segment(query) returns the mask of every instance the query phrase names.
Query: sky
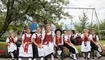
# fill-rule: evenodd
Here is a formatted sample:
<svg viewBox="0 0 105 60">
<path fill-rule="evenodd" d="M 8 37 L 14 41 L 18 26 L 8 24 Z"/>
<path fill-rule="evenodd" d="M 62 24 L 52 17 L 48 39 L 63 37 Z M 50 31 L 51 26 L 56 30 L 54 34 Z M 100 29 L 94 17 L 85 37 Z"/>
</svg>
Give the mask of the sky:
<svg viewBox="0 0 105 60">
<path fill-rule="evenodd" d="M 70 1 L 70 5 L 69 3 L 66 7 L 76 7 L 89 8 L 95 8 L 99 19 L 100 21 L 100 22 L 105 19 L 105 0 L 68 0 Z M 85 12 L 88 17 L 88 22 L 91 22 L 92 14 L 92 10 L 86 10 L 72 9 L 65 9 L 64 11 L 68 13 L 74 17 L 72 20 L 73 20 L 73 23 L 78 23 L 79 21 L 78 16 L 80 16 L 81 14 L 81 17 L 83 12 Z M 60 22 L 65 22 L 64 25 L 65 23 L 68 27 L 72 26 L 69 24 L 71 23 L 70 20 L 72 19 L 68 18 L 66 19 L 61 19 Z M 97 20 L 94 13 L 93 14 L 93 20 L 92 21 L 96 23 L 97 23 Z M 73 28 L 74 30 L 74 27 Z"/>
</svg>

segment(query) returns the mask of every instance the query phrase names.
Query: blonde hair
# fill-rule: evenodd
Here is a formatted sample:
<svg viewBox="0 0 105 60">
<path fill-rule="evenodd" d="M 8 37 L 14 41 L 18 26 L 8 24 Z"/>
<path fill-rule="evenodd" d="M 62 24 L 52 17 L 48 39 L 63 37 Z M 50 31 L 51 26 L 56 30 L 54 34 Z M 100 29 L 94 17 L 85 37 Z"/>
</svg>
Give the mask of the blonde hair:
<svg viewBox="0 0 105 60">
<path fill-rule="evenodd" d="M 84 32 L 88 30 L 89 31 L 87 28 L 85 29 L 83 29 L 83 33 L 86 33 Z"/>
<path fill-rule="evenodd" d="M 9 30 L 9 34 L 15 31 L 11 30 L 13 29 Z"/>
</svg>

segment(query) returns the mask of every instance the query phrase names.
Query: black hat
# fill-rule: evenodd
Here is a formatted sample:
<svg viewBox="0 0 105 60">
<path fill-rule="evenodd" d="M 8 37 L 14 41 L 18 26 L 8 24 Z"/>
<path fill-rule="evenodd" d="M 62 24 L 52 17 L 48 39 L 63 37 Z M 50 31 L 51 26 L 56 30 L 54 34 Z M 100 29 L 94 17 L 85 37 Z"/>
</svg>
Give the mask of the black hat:
<svg viewBox="0 0 105 60">
<path fill-rule="evenodd" d="M 55 31 L 55 35 L 57 31 L 60 31 L 62 35 L 62 30 L 60 29 L 56 29 Z"/>
</svg>

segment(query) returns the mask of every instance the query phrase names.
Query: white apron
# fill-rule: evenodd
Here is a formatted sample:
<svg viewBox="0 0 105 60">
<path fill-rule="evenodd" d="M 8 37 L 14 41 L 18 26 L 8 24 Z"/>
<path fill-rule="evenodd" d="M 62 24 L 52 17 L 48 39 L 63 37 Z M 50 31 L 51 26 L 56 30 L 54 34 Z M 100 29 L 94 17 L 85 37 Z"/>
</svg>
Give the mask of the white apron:
<svg viewBox="0 0 105 60">
<path fill-rule="evenodd" d="M 13 51 L 17 50 L 17 48 L 16 44 L 11 42 L 10 45 L 9 47 L 8 45 L 8 52 L 15 52 Z"/>
<path fill-rule="evenodd" d="M 83 40 L 82 42 L 81 49 L 82 52 L 87 52 L 91 51 L 90 41 L 89 41 L 85 42 L 88 44 L 87 45 L 86 47 Z"/>
<path fill-rule="evenodd" d="M 28 47 L 28 53 L 24 52 L 24 49 L 22 45 L 20 46 L 19 51 L 19 57 L 33 57 L 32 46 L 32 45 L 31 43 Z M 25 44 L 24 45 L 25 47 Z"/>
</svg>

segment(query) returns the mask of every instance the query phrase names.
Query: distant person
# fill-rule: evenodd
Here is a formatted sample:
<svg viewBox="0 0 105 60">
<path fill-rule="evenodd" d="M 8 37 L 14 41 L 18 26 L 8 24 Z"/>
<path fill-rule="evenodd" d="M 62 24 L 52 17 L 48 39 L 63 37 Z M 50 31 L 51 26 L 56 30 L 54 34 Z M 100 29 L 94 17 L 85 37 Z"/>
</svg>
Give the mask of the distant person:
<svg viewBox="0 0 105 60">
<path fill-rule="evenodd" d="M 81 33 L 78 31 L 77 30 L 74 36 L 75 41 L 76 45 L 81 45 L 82 42 Z"/>
<path fill-rule="evenodd" d="M 30 27 L 31 31 L 31 35 L 32 34 L 36 32 L 37 25 L 38 27 L 37 19 L 33 20 L 33 21 Z"/>
<path fill-rule="evenodd" d="M 17 58 L 18 58 L 20 45 L 22 44 L 22 42 L 21 31 L 18 31 L 17 34 L 17 43 L 16 41 L 17 49 Z"/>
<path fill-rule="evenodd" d="M 54 25 L 53 21 L 50 22 L 51 28 L 51 30 L 54 31 L 56 30 L 56 26 Z"/>
<path fill-rule="evenodd" d="M 25 26 L 22 32 L 22 35 L 26 33 L 26 30 L 27 26 Z"/>
</svg>

